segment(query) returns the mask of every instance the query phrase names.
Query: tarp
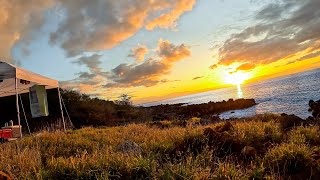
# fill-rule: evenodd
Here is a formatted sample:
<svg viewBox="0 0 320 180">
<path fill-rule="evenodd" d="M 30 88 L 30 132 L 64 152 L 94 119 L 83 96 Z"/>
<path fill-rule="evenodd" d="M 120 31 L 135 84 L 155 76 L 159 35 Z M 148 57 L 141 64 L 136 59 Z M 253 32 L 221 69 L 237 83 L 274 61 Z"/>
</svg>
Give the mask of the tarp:
<svg viewBox="0 0 320 180">
<path fill-rule="evenodd" d="M 30 91 L 29 95 L 31 112 L 33 118 L 38 117 L 44 116 L 48 116 L 49 115 L 48 108 L 47 95 L 45 87 L 42 85 L 34 85 L 36 86 L 32 86 L 29 91 Z"/>
<path fill-rule="evenodd" d="M 16 94 L 15 89 L 15 79 L 18 79 L 18 84 L 17 88 L 19 94 L 29 92 L 29 88 L 35 85 L 44 85 L 46 89 L 58 88 L 59 86 L 58 81 L 50 78 L 48 78 L 32 72 L 16 66 L 6 62 L 1 62 L 0 60 L 0 97 L 8 96 Z M 24 82 L 27 81 L 27 83 Z"/>
</svg>

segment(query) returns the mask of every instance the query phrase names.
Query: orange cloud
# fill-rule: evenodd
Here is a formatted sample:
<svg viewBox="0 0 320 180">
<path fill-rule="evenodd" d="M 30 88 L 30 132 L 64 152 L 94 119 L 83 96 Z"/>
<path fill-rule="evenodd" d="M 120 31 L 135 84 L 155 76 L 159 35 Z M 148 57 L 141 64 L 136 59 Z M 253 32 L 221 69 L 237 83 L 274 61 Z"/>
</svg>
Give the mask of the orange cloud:
<svg viewBox="0 0 320 180">
<path fill-rule="evenodd" d="M 167 40 L 162 40 L 160 39 L 158 43 L 158 53 L 159 57 L 161 57 L 163 62 L 170 63 L 174 62 L 187 57 L 191 55 L 191 52 L 189 48 L 183 44 L 176 46 L 172 44 Z"/>
<path fill-rule="evenodd" d="M 149 51 L 147 47 L 142 45 L 138 45 L 140 46 L 131 49 L 132 53 L 131 51 L 131 54 L 128 55 L 128 57 L 132 57 L 136 59 L 139 62 L 143 61 L 145 57 L 145 56 L 148 52 Z"/>
<path fill-rule="evenodd" d="M 167 82 L 167 80 L 163 79 L 163 75 L 168 74 L 170 71 L 174 63 L 183 59 L 191 55 L 189 47 L 183 44 L 177 45 L 172 44 L 167 40 L 159 40 L 158 47 L 157 56 L 157 60 L 153 59 L 149 59 L 142 62 L 143 63 L 136 62 L 132 64 L 121 64 L 114 68 L 109 72 L 105 72 L 100 68 L 101 60 L 100 62 L 101 55 L 94 54 L 90 56 L 83 56 L 77 59 L 74 63 L 83 66 L 87 67 L 88 71 L 78 73 L 76 78 L 62 83 L 62 87 L 77 90 L 83 93 L 98 95 L 102 93 L 101 91 L 101 87 L 114 88 L 124 88 L 142 86 L 149 87 L 161 83 Z"/>
<path fill-rule="evenodd" d="M 146 1 L 134 0 L 129 3 L 126 1 L 102 0 L 97 0 L 95 1 L 61 1 L 61 6 L 65 8 L 68 16 L 60 23 L 57 31 L 51 34 L 50 41 L 53 44 L 60 44 L 66 51 L 68 56 L 75 56 L 84 51 L 97 51 L 111 48 L 132 36 L 141 29 L 145 27 L 149 29 L 156 27 L 166 28 L 173 25 L 185 11 L 190 11 L 195 3 L 195 0 L 179 0 L 175 1 L 169 0 L 160 0 Z M 152 19 L 155 14 L 159 14 L 159 16 Z"/>
<path fill-rule="evenodd" d="M 111 70 L 108 76 L 108 79 L 113 81 L 108 83 L 103 87 L 125 87 L 144 86 L 149 87 L 147 86 L 152 86 L 156 84 L 167 81 L 162 79 L 162 76 L 170 72 L 172 67 L 173 63 L 181 60 L 191 55 L 191 52 L 189 48 L 183 44 L 179 45 L 175 45 L 171 43 L 167 40 L 160 40 L 158 44 L 158 49 L 157 53 L 160 60 L 149 59 L 140 64 L 121 64 L 115 68 Z"/>
<path fill-rule="evenodd" d="M 32 32 L 39 30 L 46 20 L 44 17 L 45 11 L 52 10 L 60 11 L 63 17 L 58 25 L 57 30 L 50 34 L 50 43 L 54 45 L 60 45 L 66 52 L 67 56 L 72 57 L 82 54 L 84 52 L 89 52 L 109 49 L 129 38 L 143 28 L 153 29 L 155 27 L 165 28 L 174 26 L 176 22 L 180 17 L 184 13 L 191 10 L 197 0 L 155 0 L 149 1 L 133 0 L 128 3 L 128 1 L 102 0 L 87 1 L 77 0 L 72 1 L 58 0 L 34 0 L 26 2 L 25 0 L 0 0 L 0 41 L 6 43 L 1 43 L 0 48 L 1 56 L 10 57 L 12 47 L 19 42 L 29 43 L 34 38 Z M 21 48 L 23 52 L 29 52 L 26 47 Z"/>
<path fill-rule="evenodd" d="M 22 41 L 27 42 L 31 40 L 32 38 L 31 32 L 40 28 L 43 23 L 43 17 L 42 13 L 53 4 L 51 0 L 36 0 L 27 3 L 23 0 L 0 0 L 0 43 L 1 41 L 0 48 L 0 57 L 6 58 L 10 59 L 11 55 L 11 50 L 13 46 L 17 43 Z"/>
<path fill-rule="evenodd" d="M 311 53 L 320 48 L 319 40 L 320 38 L 320 19 L 316 14 L 320 14 L 319 5 L 319 0 L 307 0 L 303 1 L 295 1 L 294 3 L 290 1 L 280 1 L 283 3 L 272 3 L 258 11 L 255 17 L 257 24 L 252 25 L 240 32 L 232 34 L 229 39 L 227 39 L 219 49 L 219 64 L 224 65 L 229 65 L 235 62 L 248 64 L 239 68 L 248 68 L 249 64 L 262 65 L 268 64 L 294 56 L 309 49 L 310 55 L 306 54 L 306 58 L 318 55 Z M 296 61 L 305 60 L 305 58 L 298 59 Z"/>
<path fill-rule="evenodd" d="M 237 67 L 236 71 L 241 70 L 246 71 L 251 70 L 256 67 L 254 64 L 246 63 L 242 64 L 241 65 Z"/>
<path fill-rule="evenodd" d="M 210 66 L 210 67 L 208 68 L 213 70 L 217 68 L 219 66 L 216 64 L 214 64 Z"/>
<path fill-rule="evenodd" d="M 182 0 L 178 1 L 173 1 L 175 2 L 173 6 L 171 11 L 165 14 L 162 14 L 158 17 L 149 22 L 146 26 L 146 29 L 151 30 L 157 27 L 164 28 L 169 28 L 175 26 L 176 20 L 184 13 L 188 11 L 191 11 L 196 2 L 196 0 Z"/>
</svg>

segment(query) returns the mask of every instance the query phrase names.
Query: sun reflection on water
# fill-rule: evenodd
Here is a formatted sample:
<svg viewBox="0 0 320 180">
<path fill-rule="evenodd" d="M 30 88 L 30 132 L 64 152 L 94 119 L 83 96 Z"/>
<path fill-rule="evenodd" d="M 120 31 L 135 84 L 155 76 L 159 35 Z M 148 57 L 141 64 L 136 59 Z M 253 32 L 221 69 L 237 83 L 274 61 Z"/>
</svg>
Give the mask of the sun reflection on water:
<svg viewBox="0 0 320 180">
<path fill-rule="evenodd" d="M 237 92 L 238 98 L 243 98 L 243 93 L 241 88 L 241 84 L 237 84 Z"/>
</svg>

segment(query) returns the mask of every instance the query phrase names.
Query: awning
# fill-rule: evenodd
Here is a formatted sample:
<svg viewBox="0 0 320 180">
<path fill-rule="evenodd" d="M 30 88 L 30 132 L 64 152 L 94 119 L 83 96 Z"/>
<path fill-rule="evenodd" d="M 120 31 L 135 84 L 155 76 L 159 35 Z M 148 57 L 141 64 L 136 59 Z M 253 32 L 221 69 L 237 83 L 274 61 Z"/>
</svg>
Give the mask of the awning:
<svg viewBox="0 0 320 180">
<path fill-rule="evenodd" d="M 59 84 L 57 80 L 51 79 L 32 72 L 16 66 L 6 62 L 1 62 L 0 60 L 0 97 L 8 96 L 16 94 L 15 89 L 15 79 L 18 79 L 17 89 L 19 94 L 29 92 L 29 88 L 34 85 L 44 85 L 47 89 L 58 88 Z"/>
</svg>

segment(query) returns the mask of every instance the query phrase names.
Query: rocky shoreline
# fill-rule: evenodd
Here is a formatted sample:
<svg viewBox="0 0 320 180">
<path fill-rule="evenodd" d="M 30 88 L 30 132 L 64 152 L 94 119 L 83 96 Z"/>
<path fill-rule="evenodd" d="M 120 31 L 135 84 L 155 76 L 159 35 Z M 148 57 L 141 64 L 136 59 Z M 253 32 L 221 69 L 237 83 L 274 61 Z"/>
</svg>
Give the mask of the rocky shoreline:
<svg viewBox="0 0 320 180">
<path fill-rule="evenodd" d="M 320 100 L 316 101 L 310 100 L 309 103 L 309 111 L 313 113 L 312 114 L 313 118 L 320 118 Z"/>
<path fill-rule="evenodd" d="M 152 121 L 171 120 L 183 120 L 188 119 L 194 117 L 205 118 L 209 119 L 214 118 L 220 113 L 228 111 L 233 110 L 243 109 L 251 107 L 257 104 L 254 99 L 238 99 L 234 100 L 230 99 L 227 101 L 215 102 L 211 102 L 200 104 L 194 104 L 190 105 L 182 104 L 176 104 L 168 105 L 170 104 L 147 107 L 144 109 L 149 109 L 152 116 Z"/>
</svg>

